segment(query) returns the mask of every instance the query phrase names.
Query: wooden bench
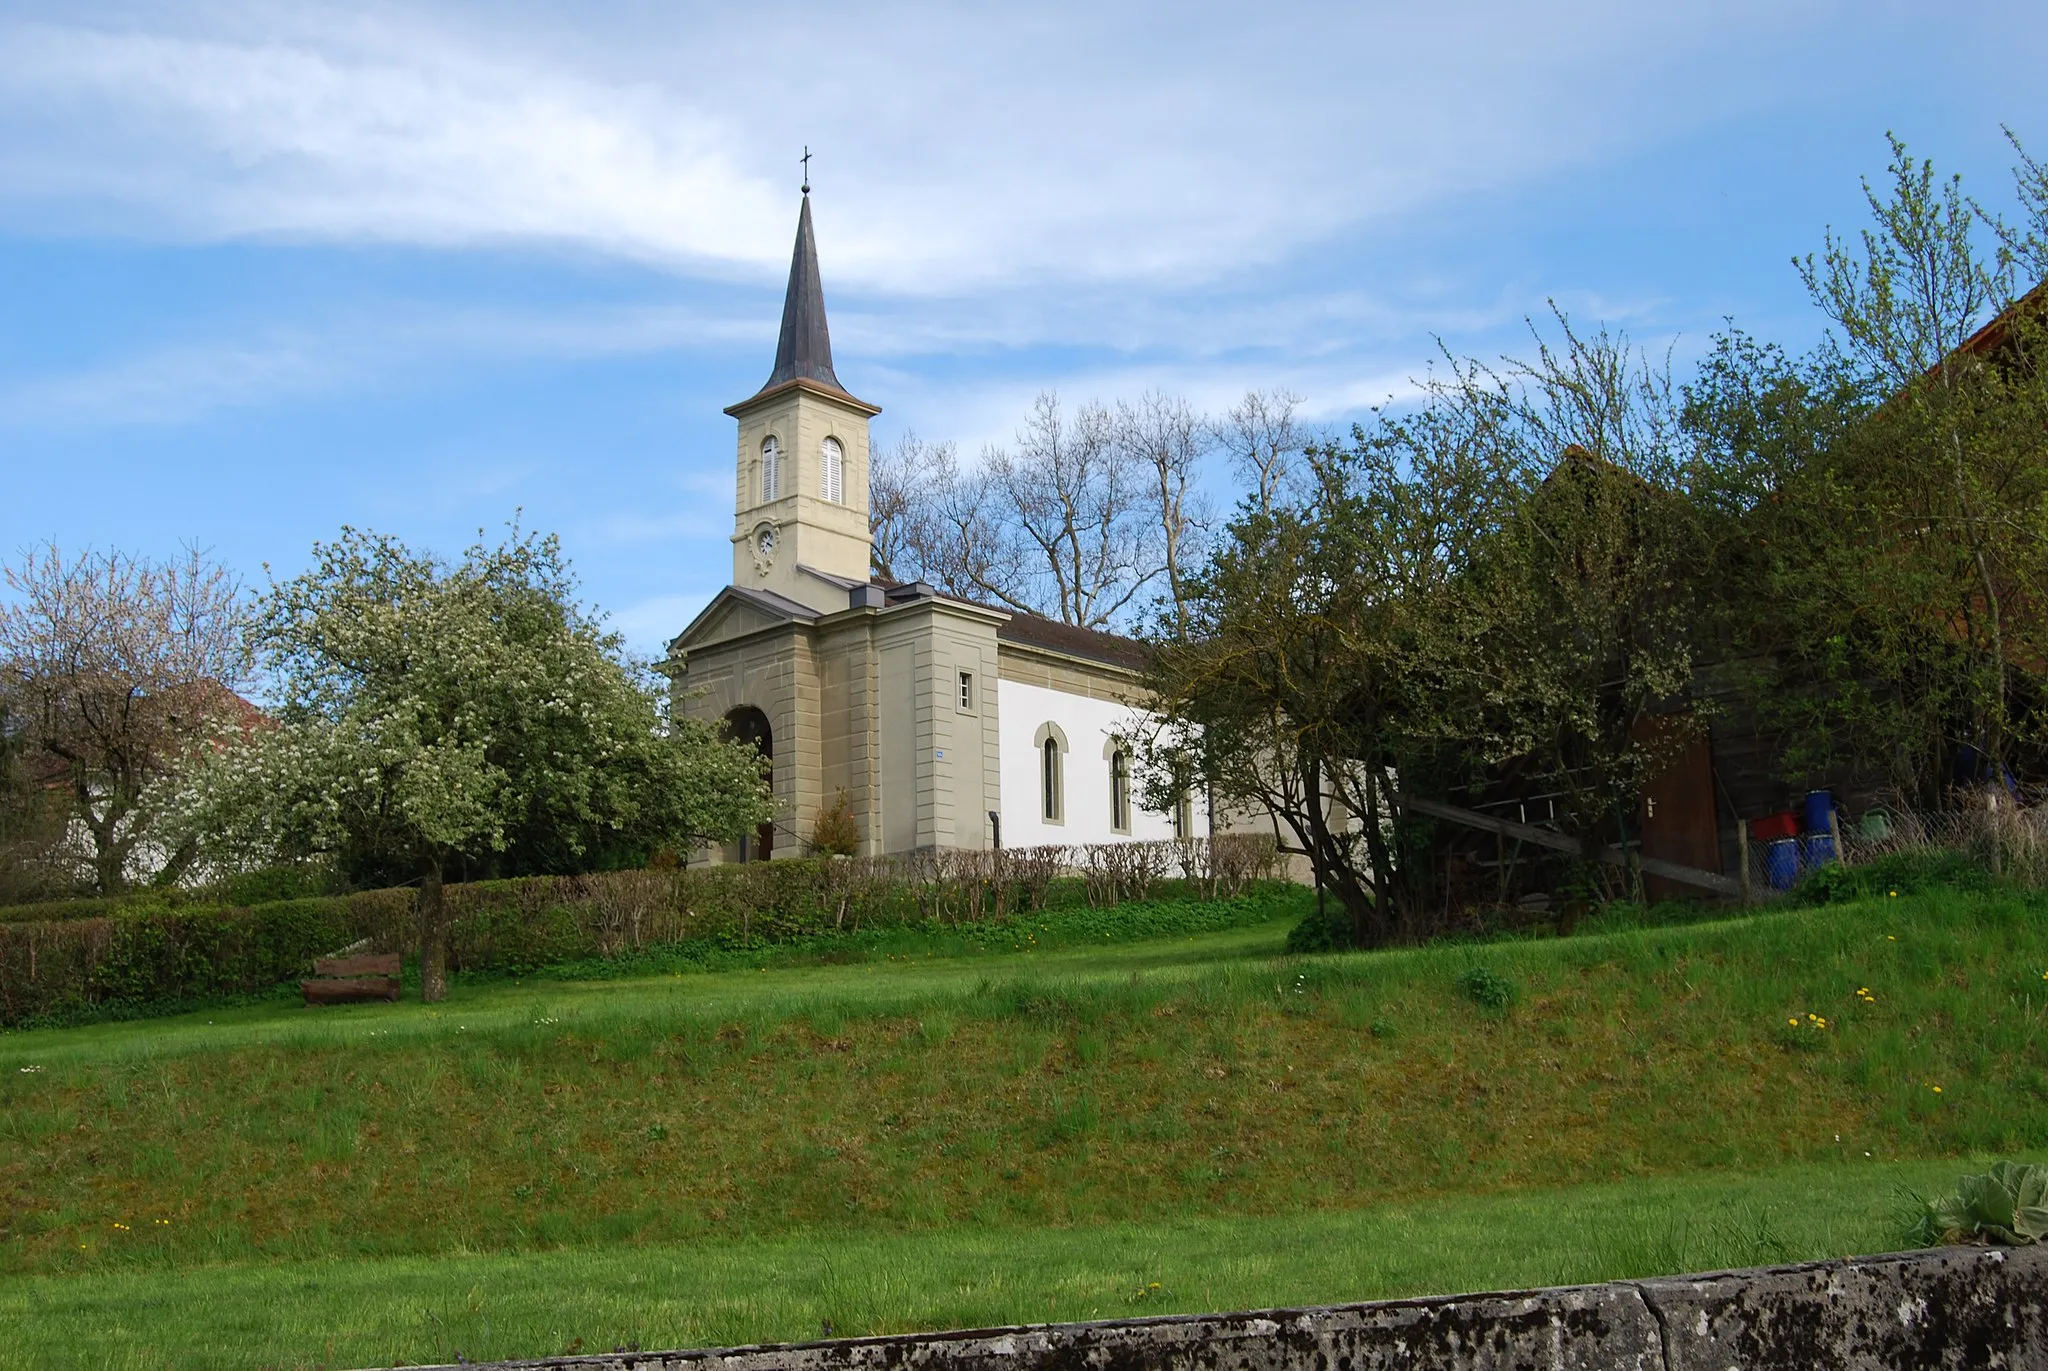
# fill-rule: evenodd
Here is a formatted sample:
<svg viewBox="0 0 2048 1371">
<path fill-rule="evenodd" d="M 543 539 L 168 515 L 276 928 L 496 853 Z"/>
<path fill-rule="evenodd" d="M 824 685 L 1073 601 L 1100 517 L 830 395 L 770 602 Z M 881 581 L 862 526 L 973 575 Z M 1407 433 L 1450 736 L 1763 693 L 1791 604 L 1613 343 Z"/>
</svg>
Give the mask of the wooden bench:
<svg viewBox="0 0 2048 1371">
<path fill-rule="evenodd" d="M 300 982 L 302 994 L 306 1005 L 352 1003 L 374 1001 L 397 1001 L 400 996 L 400 954 L 350 956 L 315 959 L 314 978 Z"/>
</svg>

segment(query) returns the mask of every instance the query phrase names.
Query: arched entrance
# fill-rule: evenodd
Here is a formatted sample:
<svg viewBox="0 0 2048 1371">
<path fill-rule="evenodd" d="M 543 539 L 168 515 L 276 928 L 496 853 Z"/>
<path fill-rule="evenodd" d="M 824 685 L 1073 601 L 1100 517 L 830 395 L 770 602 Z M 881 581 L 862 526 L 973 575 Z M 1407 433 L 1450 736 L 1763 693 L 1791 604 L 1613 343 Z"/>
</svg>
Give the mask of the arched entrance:
<svg viewBox="0 0 2048 1371">
<path fill-rule="evenodd" d="M 773 743 L 771 726 L 764 712 L 754 706 L 743 706 L 729 711 L 725 717 L 726 732 L 732 740 L 751 743 L 768 765 L 763 771 L 772 784 Z M 772 857 L 774 826 L 772 819 L 760 824 L 752 834 L 744 835 L 738 841 L 737 860 L 742 862 L 768 860 Z"/>
</svg>

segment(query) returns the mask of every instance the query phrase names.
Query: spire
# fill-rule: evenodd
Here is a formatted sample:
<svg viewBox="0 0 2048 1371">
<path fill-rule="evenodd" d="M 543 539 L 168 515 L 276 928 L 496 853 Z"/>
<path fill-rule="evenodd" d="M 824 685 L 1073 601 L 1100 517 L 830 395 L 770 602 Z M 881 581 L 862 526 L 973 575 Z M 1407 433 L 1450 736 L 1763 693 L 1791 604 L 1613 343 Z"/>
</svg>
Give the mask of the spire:
<svg viewBox="0 0 2048 1371">
<path fill-rule="evenodd" d="M 806 183 L 798 224 L 774 370 L 762 390 L 769 390 L 792 380 L 805 379 L 820 382 L 837 391 L 845 392 L 834 372 Z"/>
</svg>

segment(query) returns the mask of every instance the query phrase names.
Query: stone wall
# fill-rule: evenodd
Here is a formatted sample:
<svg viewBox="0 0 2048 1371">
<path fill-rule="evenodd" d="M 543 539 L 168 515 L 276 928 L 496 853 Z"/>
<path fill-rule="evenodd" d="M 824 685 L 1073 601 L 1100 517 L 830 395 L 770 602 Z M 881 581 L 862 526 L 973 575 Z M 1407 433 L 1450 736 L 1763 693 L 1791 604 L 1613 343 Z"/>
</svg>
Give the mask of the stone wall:
<svg viewBox="0 0 2048 1371">
<path fill-rule="evenodd" d="M 1705 1275 L 1542 1290 L 1311 1308 L 864 1338 L 796 1345 L 568 1357 L 492 1365 L 657 1371 L 1511 1371 L 1917 1371 L 1921 1368 L 2004 1368 L 2008 1371 L 2048 1371 L 2048 1247 L 2016 1249 L 1957 1248 Z"/>
</svg>

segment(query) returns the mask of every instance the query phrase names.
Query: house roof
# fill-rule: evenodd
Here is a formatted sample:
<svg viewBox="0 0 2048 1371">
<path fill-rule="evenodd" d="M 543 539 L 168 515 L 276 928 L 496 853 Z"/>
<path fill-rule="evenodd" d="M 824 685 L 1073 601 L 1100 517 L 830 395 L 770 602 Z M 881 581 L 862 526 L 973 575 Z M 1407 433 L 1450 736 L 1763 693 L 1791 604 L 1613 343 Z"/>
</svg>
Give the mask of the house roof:
<svg viewBox="0 0 2048 1371">
<path fill-rule="evenodd" d="M 2048 304 L 2048 280 L 2044 280 L 1979 328 L 1955 350 L 1957 355 L 1987 356 L 1996 352 L 2006 343 L 2015 321 L 2024 314 L 2038 315 Z M 1938 364 L 1928 372 L 1930 377 L 1940 371 Z"/>
</svg>

